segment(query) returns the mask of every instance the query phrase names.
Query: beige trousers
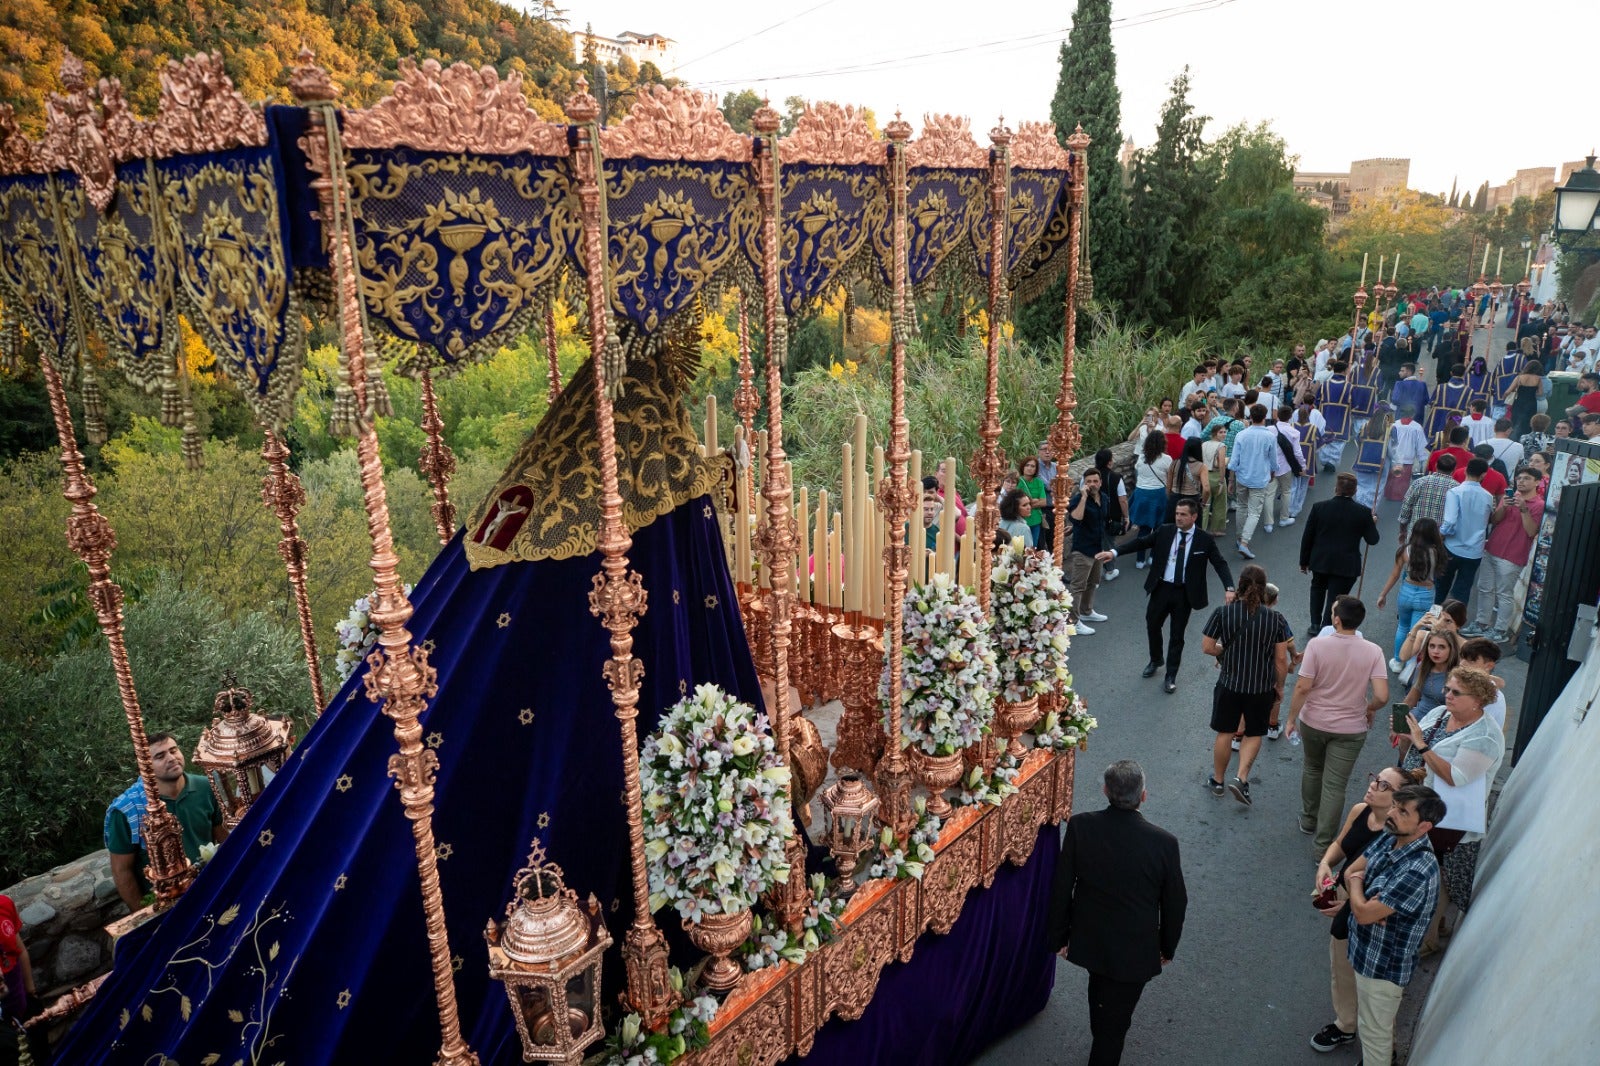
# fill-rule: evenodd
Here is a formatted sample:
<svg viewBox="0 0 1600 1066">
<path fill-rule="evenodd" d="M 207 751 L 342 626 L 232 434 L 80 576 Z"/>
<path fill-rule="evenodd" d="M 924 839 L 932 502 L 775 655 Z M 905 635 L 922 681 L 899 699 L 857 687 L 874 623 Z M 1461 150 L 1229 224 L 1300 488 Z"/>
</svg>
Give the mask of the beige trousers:
<svg viewBox="0 0 1600 1066">
<path fill-rule="evenodd" d="M 1395 1020 L 1404 994 L 1404 987 L 1389 981 L 1354 974 L 1357 1003 L 1358 1027 L 1364 1063 L 1387 1064 L 1392 1062 Z"/>
</svg>

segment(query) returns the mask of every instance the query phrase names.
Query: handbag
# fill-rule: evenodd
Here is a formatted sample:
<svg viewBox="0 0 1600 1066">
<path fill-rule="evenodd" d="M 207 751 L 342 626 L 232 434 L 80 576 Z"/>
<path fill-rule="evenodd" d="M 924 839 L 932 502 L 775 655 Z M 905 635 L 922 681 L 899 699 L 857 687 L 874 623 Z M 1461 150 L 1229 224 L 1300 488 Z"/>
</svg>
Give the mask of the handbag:
<svg viewBox="0 0 1600 1066">
<path fill-rule="evenodd" d="M 1440 828 L 1459 830 L 1470 833 L 1483 833 L 1486 828 L 1486 815 L 1488 780 L 1485 773 L 1466 785 L 1457 786 L 1448 784 L 1436 776 L 1434 789 L 1447 805 L 1446 813 L 1439 823 Z"/>
</svg>

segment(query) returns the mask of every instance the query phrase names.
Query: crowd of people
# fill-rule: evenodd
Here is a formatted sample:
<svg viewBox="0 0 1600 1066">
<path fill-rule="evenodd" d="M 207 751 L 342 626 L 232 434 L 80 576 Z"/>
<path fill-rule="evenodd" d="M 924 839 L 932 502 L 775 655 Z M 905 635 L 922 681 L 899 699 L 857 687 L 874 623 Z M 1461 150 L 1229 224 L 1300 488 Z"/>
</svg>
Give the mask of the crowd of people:
<svg viewBox="0 0 1600 1066">
<path fill-rule="evenodd" d="M 1215 574 L 1224 598 L 1203 624 L 1203 651 L 1217 661 L 1211 700 L 1209 792 L 1252 807 L 1250 776 L 1264 742 L 1287 734 L 1300 750 L 1299 828 L 1314 842 L 1316 907 L 1331 919 L 1329 963 L 1333 1019 L 1309 1038 L 1319 1053 L 1359 1043 L 1365 1063 L 1389 1063 L 1401 999 L 1420 959 L 1442 949 L 1451 907 L 1469 904 L 1478 845 L 1487 827 L 1490 790 L 1507 753 L 1505 682 L 1494 672 L 1521 619 L 1520 587 L 1544 517 L 1556 439 L 1600 436 L 1600 380 L 1595 329 L 1512 293 L 1504 323 L 1515 335 L 1495 364 L 1471 355 L 1476 320 L 1498 309 L 1471 306 L 1471 293 L 1432 293 L 1403 300 L 1390 316 L 1252 373 L 1248 362 L 1199 364 L 1176 400 L 1158 400 L 1127 436 L 1134 447 L 1132 474 L 1118 478 L 1101 458 L 1073 496 L 1073 521 L 1080 504 L 1125 518 L 1129 537 L 1098 526 L 1070 542 L 1093 566 L 1073 565 L 1073 593 L 1091 597 L 1098 569 L 1129 553 L 1146 574 L 1148 662 L 1142 673 L 1175 693 L 1190 614 L 1210 607 L 1208 571 Z M 1112 810 L 1073 816 L 1053 898 L 1052 943 L 1090 972 L 1091 1063 L 1116 1063 L 1142 986 L 1175 956 L 1186 898 L 1174 838 L 1134 817 L 1144 796 L 1142 769 L 1127 760 L 1107 769 L 1104 790 Z M 1299 570 L 1309 576 L 1303 645 L 1251 544 L 1299 521 Z M 1147 905 L 1135 946 L 1080 951 L 1071 931 L 1110 917 L 1098 903 L 1123 892 Z M 1358 760 L 1375 728 L 1386 734 L 1397 757 L 1369 779 L 1360 801 L 1349 807 L 1347 791 Z M 1351 592 L 1364 575 L 1377 587 L 1375 604 L 1398 610 L 1393 640 L 1366 638 L 1367 602 Z M 1577 404 L 1552 412 L 1548 367 L 1577 375 Z M 1318 472 L 1336 475 L 1333 496 L 1306 509 L 1307 492 Z M 1393 529 L 1395 549 L 1368 574 L 1369 554 Z M 1234 552 L 1246 562 L 1236 580 L 1222 551 L 1231 525 Z M 1380 523 L 1379 497 L 1398 505 L 1398 521 Z M 1428 358 L 1440 364 L 1431 388 L 1419 370 Z M 1088 599 L 1079 618 L 1106 620 Z"/>
</svg>

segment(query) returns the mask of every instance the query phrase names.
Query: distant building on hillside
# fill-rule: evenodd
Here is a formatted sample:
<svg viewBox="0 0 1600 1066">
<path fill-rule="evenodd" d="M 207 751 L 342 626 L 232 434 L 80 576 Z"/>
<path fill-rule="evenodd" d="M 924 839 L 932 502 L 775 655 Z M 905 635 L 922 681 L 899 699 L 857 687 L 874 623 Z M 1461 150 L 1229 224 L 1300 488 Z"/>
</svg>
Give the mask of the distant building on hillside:
<svg viewBox="0 0 1600 1066">
<path fill-rule="evenodd" d="M 1352 162 L 1350 174 L 1350 194 L 1352 198 L 1372 199 L 1405 190 L 1408 186 L 1409 170 L 1409 159 L 1401 158 L 1380 157 Z"/>
<path fill-rule="evenodd" d="M 1531 199 L 1535 199 L 1544 192 L 1553 189 L 1556 183 L 1555 178 L 1556 171 L 1554 166 L 1519 169 L 1512 181 L 1514 189 L 1513 199 L 1525 197 Z"/>
<path fill-rule="evenodd" d="M 625 55 L 636 64 L 653 63 L 664 75 L 676 67 L 676 41 L 662 34 L 625 31 L 615 37 L 609 37 L 580 30 L 571 33 L 575 60 L 581 63 L 591 41 L 597 58 L 604 64 L 613 64 Z"/>
<path fill-rule="evenodd" d="M 1582 159 L 1564 163 L 1559 166 L 1559 175 L 1555 183 L 1558 186 L 1564 186 L 1574 172 L 1584 169 L 1588 165 L 1587 160 Z"/>
</svg>

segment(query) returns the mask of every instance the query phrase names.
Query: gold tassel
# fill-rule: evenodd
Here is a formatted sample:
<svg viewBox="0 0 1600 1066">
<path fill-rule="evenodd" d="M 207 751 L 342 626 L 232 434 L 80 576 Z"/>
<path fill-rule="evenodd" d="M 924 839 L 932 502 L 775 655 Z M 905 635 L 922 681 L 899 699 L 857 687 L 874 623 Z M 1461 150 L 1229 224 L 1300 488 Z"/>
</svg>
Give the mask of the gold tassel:
<svg viewBox="0 0 1600 1066">
<path fill-rule="evenodd" d="M 348 438 L 357 436 L 360 430 L 360 421 L 355 392 L 350 380 L 350 364 L 342 344 L 329 429 L 331 436 Z"/>
<path fill-rule="evenodd" d="M 375 352 L 369 349 L 366 354 L 365 396 L 366 402 L 365 419 L 371 420 L 377 417 L 394 418 L 394 407 L 383 376 L 380 362 Z"/>
<path fill-rule="evenodd" d="M 606 377 L 607 393 L 612 400 L 619 399 L 623 392 L 622 380 L 626 371 L 627 361 L 626 354 L 613 326 L 608 332 L 605 347 L 603 364 Z"/>
<path fill-rule="evenodd" d="M 82 381 L 82 398 L 86 440 L 93 445 L 102 445 L 110 438 L 105 419 L 106 410 L 104 398 L 91 368 L 86 361 L 83 368 Z"/>
<path fill-rule="evenodd" d="M 182 423 L 182 406 L 179 386 L 174 376 L 169 376 L 163 381 L 161 397 L 160 424 L 169 427 L 179 427 Z"/>
<path fill-rule="evenodd" d="M 204 464 L 203 447 L 203 439 L 199 431 L 194 410 L 189 398 L 185 396 L 182 403 L 182 414 L 183 424 L 181 449 L 186 468 L 192 471 L 202 469 Z"/>
</svg>

